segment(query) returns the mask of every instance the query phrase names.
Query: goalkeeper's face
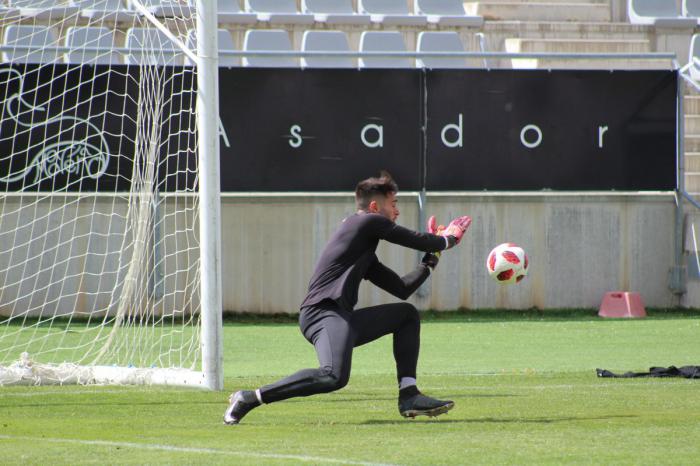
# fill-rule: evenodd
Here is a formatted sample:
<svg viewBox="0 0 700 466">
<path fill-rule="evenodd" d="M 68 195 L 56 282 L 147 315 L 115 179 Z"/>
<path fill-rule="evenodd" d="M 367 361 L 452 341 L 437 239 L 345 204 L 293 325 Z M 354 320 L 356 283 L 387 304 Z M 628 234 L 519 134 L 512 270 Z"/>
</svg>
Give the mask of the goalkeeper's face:
<svg viewBox="0 0 700 466">
<path fill-rule="evenodd" d="M 370 204 L 370 210 L 384 216 L 394 222 L 399 215 L 399 211 L 397 204 L 396 193 L 391 192 L 384 196 L 377 196 Z"/>
</svg>

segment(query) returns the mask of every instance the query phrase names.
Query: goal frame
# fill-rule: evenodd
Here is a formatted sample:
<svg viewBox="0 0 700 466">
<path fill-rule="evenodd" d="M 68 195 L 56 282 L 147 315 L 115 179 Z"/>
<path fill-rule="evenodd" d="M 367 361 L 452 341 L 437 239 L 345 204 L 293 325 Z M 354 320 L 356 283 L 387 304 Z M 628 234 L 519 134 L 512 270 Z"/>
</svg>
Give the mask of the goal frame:
<svg viewBox="0 0 700 466">
<path fill-rule="evenodd" d="M 191 193 L 197 201 L 196 223 L 191 226 L 199 229 L 198 248 L 198 288 L 178 291 L 185 292 L 197 290 L 199 295 L 199 367 L 135 367 L 131 365 L 98 365 L 104 347 L 92 363 L 84 366 L 68 362 L 60 364 L 35 362 L 29 352 L 23 352 L 18 361 L 7 366 L 0 365 L 0 385 L 77 384 L 95 383 L 102 384 L 147 384 L 184 386 L 217 390 L 223 390 L 222 293 L 221 264 L 221 223 L 219 145 L 218 28 L 217 3 L 210 0 L 195 0 L 196 52 L 177 38 L 137 0 L 132 1 L 146 21 L 156 27 L 195 64 L 196 94 L 196 136 L 197 182 L 195 192 Z M 62 47 L 52 47 L 58 51 Z"/>
</svg>

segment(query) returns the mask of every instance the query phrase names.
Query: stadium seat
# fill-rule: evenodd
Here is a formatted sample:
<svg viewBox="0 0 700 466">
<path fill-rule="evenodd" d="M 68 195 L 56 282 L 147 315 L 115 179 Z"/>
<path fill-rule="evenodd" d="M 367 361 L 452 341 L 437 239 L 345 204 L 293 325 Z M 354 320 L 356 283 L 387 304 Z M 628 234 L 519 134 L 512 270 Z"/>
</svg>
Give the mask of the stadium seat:
<svg viewBox="0 0 700 466">
<path fill-rule="evenodd" d="M 414 0 L 414 10 L 416 15 L 425 15 L 429 24 L 438 24 L 444 26 L 473 26 L 478 27 L 482 26 L 484 21 L 482 16 L 478 16 L 466 15 L 463 5 L 461 0 Z"/>
<path fill-rule="evenodd" d="M 689 60 L 692 64 L 689 68 L 690 75 L 696 82 L 700 82 L 700 62 L 696 63 L 696 59 L 700 61 L 700 34 L 694 34 L 690 41 L 689 56 Z"/>
<path fill-rule="evenodd" d="M 370 24 L 370 16 L 356 13 L 353 8 L 350 0 L 302 0 L 302 12 L 314 15 L 315 21 L 320 23 L 335 24 L 364 25 Z"/>
<path fill-rule="evenodd" d="M 80 64 L 78 63 L 93 64 L 117 64 L 121 61 L 119 55 L 113 51 L 115 47 L 113 31 L 105 27 L 69 27 L 66 34 L 65 41 L 65 46 L 72 49 L 79 47 L 99 48 L 101 51 L 85 50 L 78 49 L 72 52 L 65 53 L 63 59 L 65 63 Z"/>
<path fill-rule="evenodd" d="M 350 48 L 347 36 L 343 31 L 305 31 L 302 38 L 301 51 L 329 51 L 350 52 Z M 355 68 L 355 59 L 347 57 L 313 56 L 311 57 L 301 57 L 301 68 Z"/>
<path fill-rule="evenodd" d="M 700 19 L 700 0 L 682 0 L 682 14 L 687 17 L 693 18 L 697 20 Z"/>
<path fill-rule="evenodd" d="M 127 9 L 121 0 L 70 0 L 69 5 L 76 7 L 80 9 L 81 16 L 95 22 L 104 21 L 116 22 L 131 21 L 140 15 L 137 12 Z"/>
<path fill-rule="evenodd" d="M 244 12 L 241 8 L 238 0 L 217 0 L 217 7 L 218 23 L 236 24 L 251 24 L 257 22 L 257 15 L 253 13 Z M 188 3 L 191 8 L 195 8 L 196 0 L 188 0 Z"/>
<path fill-rule="evenodd" d="M 628 0 L 628 16 L 632 24 L 649 25 L 668 28 L 692 28 L 697 24 L 697 19 L 691 18 L 686 18 L 681 16 L 676 4 L 676 0 Z"/>
<path fill-rule="evenodd" d="M 0 20 L 14 20 L 19 19 L 20 15 L 20 10 L 17 8 L 12 8 L 4 5 L 0 5 Z"/>
<path fill-rule="evenodd" d="M 56 36 L 52 29 L 46 26 L 18 25 L 10 25 L 5 27 L 3 39 L 4 47 L 23 47 L 9 50 L 2 51 L 3 62 L 24 63 L 55 63 L 60 61 L 60 54 L 56 51 L 57 40 Z"/>
<path fill-rule="evenodd" d="M 240 57 L 232 55 L 227 55 L 227 52 L 232 52 L 236 51 L 236 47 L 232 37 L 229 31 L 225 29 L 219 29 L 218 32 L 219 62 L 219 67 L 240 67 Z"/>
<path fill-rule="evenodd" d="M 194 16 L 194 8 L 187 4 L 174 0 L 139 0 L 140 3 L 152 14 L 157 17 L 161 17 L 165 18 L 172 17 L 190 17 Z M 127 0 L 129 4 L 129 8 L 133 10 L 137 10 L 137 8 L 132 0 Z"/>
<path fill-rule="evenodd" d="M 245 12 L 256 13 L 258 21 L 264 22 L 286 24 L 312 24 L 314 21 L 314 16 L 310 14 L 299 13 L 296 6 L 296 0 L 245 0 Z"/>
<path fill-rule="evenodd" d="M 419 33 L 417 41 L 417 52 L 465 52 L 464 46 L 457 32 L 452 31 L 440 32 L 423 32 Z M 416 59 L 416 68 L 467 68 L 465 58 L 459 57 L 421 57 Z"/>
<path fill-rule="evenodd" d="M 361 35 L 360 39 L 359 50 L 362 52 L 405 52 L 407 51 L 403 36 L 400 31 L 364 31 Z M 414 64 L 412 58 L 406 57 L 368 57 L 359 59 L 359 68 L 412 68 Z"/>
<path fill-rule="evenodd" d="M 25 17 L 29 17 L 41 20 L 56 20 L 76 14 L 79 10 L 77 7 L 71 6 L 59 0 L 7 0 L 8 6 L 19 10 L 21 16 Z"/>
<path fill-rule="evenodd" d="M 410 14 L 406 0 L 358 0 L 358 9 L 360 14 L 369 14 L 372 22 L 388 25 L 422 26 L 427 24 L 427 18 L 424 16 Z"/>
<path fill-rule="evenodd" d="M 245 33 L 243 51 L 293 51 L 289 35 L 286 30 L 249 30 Z M 286 56 L 243 56 L 242 61 L 242 67 L 298 67 L 299 65 L 297 58 Z"/>
<path fill-rule="evenodd" d="M 137 65 L 141 64 L 154 65 L 181 65 L 183 61 L 181 55 L 182 53 L 162 31 L 156 29 L 136 28 L 131 28 L 127 30 L 126 39 L 126 47 L 129 51 L 124 58 L 125 63 Z M 161 53 L 154 55 L 150 53 L 146 55 L 141 52 L 144 50 L 157 50 Z M 148 60 L 143 62 L 144 58 Z"/>
<path fill-rule="evenodd" d="M 218 21 L 221 23 L 246 24 L 251 24 L 257 22 L 257 14 L 244 12 L 241 8 L 238 0 L 217 0 Z M 191 7 L 192 5 L 193 7 L 196 0 L 190 0 Z"/>
<path fill-rule="evenodd" d="M 217 35 L 219 51 L 219 67 L 236 67 L 240 66 L 240 61 L 238 57 L 226 53 L 236 51 L 235 44 L 229 31 L 225 29 L 218 29 L 218 37 Z M 195 30 L 189 30 L 187 37 L 187 47 L 191 50 L 196 50 L 197 43 Z M 189 57 L 185 56 L 184 61 L 184 65 L 193 65 Z"/>
</svg>

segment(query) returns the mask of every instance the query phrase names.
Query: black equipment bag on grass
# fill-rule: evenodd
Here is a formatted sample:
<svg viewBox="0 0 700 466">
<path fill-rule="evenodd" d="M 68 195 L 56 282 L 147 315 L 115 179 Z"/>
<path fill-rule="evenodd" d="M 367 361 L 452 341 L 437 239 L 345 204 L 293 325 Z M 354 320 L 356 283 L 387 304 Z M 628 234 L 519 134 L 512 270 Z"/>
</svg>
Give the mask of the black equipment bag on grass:
<svg viewBox="0 0 700 466">
<path fill-rule="evenodd" d="M 639 377 L 683 377 L 693 379 L 700 379 L 700 366 L 683 366 L 679 368 L 672 366 L 667 367 L 651 367 L 648 372 L 627 372 L 623 374 L 616 374 L 604 369 L 596 369 L 597 375 L 599 377 L 626 378 Z"/>
</svg>

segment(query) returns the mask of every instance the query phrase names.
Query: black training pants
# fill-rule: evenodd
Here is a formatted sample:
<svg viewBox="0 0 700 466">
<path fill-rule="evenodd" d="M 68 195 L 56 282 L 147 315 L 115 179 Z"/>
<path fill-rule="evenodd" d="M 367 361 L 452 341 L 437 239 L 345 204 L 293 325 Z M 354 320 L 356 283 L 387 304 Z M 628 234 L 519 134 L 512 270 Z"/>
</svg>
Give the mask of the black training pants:
<svg viewBox="0 0 700 466">
<path fill-rule="evenodd" d="M 419 350 L 420 334 L 420 322 L 418 312 L 411 303 L 397 303 L 368 307 L 351 312 L 340 309 L 332 300 L 325 300 L 318 304 L 302 309 L 299 320 L 301 330 L 306 339 L 315 346 L 320 368 L 301 370 L 275 383 L 262 387 L 260 391 L 263 402 L 269 403 L 291 398 L 335 391 L 345 386 L 349 380 L 353 348 L 368 343 L 388 334 L 393 334 L 393 351 L 397 369 L 397 377 L 399 381 L 403 377 L 415 377 Z"/>
</svg>

